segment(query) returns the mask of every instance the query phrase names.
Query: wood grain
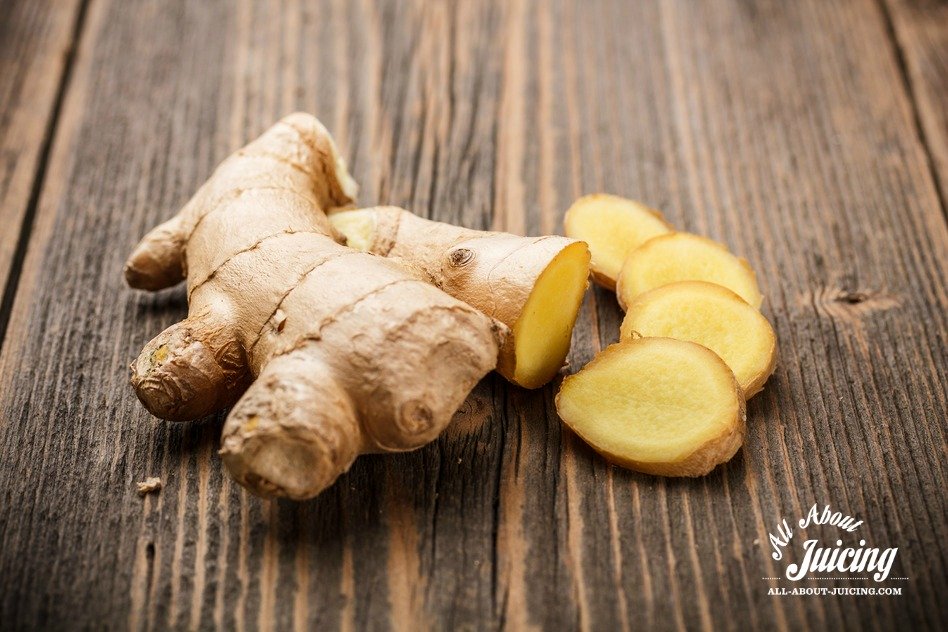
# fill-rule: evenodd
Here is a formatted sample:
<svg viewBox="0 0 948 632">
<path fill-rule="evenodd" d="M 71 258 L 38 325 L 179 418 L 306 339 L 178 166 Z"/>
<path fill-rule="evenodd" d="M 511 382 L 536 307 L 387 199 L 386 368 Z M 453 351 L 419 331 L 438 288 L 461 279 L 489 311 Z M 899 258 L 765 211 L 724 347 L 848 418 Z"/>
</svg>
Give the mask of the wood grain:
<svg viewBox="0 0 948 632">
<path fill-rule="evenodd" d="M 931 167 L 936 173 L 936 181 L 939 185 L 940 200 L 944 210 L 948 188 L 948 108 L 945 103 L 948 92 L 948 2 L 941 0 L 886 0 L 885 5 L 893 30 L 893 34 L 904 69 L 903 73 L 914 99 L 918 121 L 920 138 L 930 157 Z"/>
<path fill-rule="evenodd" d="M 930 159 L 941 140 L 921 125 L 886 10 L 873 1 L 537 2 L 176 2 L 92 0 L 83 26 L 69 88 L 63 100 L 0 361 L 0 620 L 6 628 L 449 629 L 944 628 L 948 541 L 945 457 L 948 235 Z M 247 495 L 224 475 L 216 451 L 222 418 L 172 426 L 149 417 L 127 385 L 127 365 L 146 341 L 186 312 L 181 288 L 150 296 L 127 291 L 120 276 L 125 256 L 145 230 L 172 215 L 229 152 L 294 108 L 315 112 L 330 127 L 362 187 L 361 202 L 401 204 L 435 219 L 535 234 L 559 230 L 563 211 L 577 195 L 600 190 L 631 196 L 663 209 L 674 224 L 726 242 L 757 268 L 783 351 L 777 374 L 750 406 L 748 444 L 735 460 L 703 479 L 678 481 L 643 476 L 609 466 L 560 424 L 552 404 L 557 385 L 525 392 L 492 375 L 478 385 L 442 439 L 412 454 L 362 458 L 334 487 L 310 503 L 264 502 Z M 773 597 L 766 594 L 783 568 L 770 557 L 767 533 L 815 504 L 828 503 L 865 521 L 859 536 L 880 546 L 898 546 L 902 597 Z M 575 370 L 617 337 L 621 314 L 612 294 L 595 288 L 584 302 L 569 361 Z M 139 498 L 133 484 L 154 474 L 165 482 L 160 493 Z"/>
<path fill-rule="evenodd" d="M 2 340 L 15 290 L 17 276 L 10 273 L 19 269 L 43 177 L 44 169 L 62 98 L 67 84 L 71 53 L 81 12 L 80 0 L 49 3 L 26 0 L 9 0 L 0 11 L 0 146 L 0 278 L 0 340 Z"/>
</svg>

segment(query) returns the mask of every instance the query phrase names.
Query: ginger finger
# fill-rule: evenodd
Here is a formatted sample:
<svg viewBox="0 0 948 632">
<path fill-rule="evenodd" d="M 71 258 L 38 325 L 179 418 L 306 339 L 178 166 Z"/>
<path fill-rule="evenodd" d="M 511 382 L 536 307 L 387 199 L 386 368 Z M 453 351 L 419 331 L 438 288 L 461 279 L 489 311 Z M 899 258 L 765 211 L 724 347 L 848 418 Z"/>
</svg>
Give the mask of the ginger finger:
<svg viewBox="0 0 948 632">
<path fill-rule="evenodd" d="M 538 388 L 551 380 L 563 365 L 570 345 L 572 331 L 587 285 L 589 253 L 585 243 L 558 236 L 523 237 L 502 233 L 473 230 L 428 220 L 396 207 L 378 207 L 367 209 L 336 211 L 329 217 L 337 230 L 345 236 L 348 246 L 401 261 L 421 278 L 506 325 L 512 332 L 501 352 L 497 369 L 507 379 L 526 388 Z"/>
</svg>

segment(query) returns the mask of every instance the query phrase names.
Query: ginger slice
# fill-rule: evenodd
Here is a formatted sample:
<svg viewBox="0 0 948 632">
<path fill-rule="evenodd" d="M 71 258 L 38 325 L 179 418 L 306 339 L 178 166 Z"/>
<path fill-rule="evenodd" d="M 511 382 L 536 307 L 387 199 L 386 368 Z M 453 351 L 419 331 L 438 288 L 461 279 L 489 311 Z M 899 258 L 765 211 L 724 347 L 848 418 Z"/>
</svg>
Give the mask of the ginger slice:
<svg viewBox="0 0 948 632">
<path fill-rule="evenodd" d="M 627 254 L 654 236 L 670 233 L 673 229 L 659 212 L 635 201 L 607 194 L 592 194 L 578 199 L 567 211 L 564 218 L 564 227 L 566 236 L 588 242 L 592 256 L 591 270 L 594 281 L 606 288 L 613 289 Z"/>
<path fill-rule="evenodd" d="M 756 276 L 747 261 L 730 253 L 726 247 L 714 241 L 694 234 L 679 232 L 652 238 L 630 253 L 624 262 L 617 284 L 617 295 L 620 305 L 625 309 L 640 294 L 673 282 L 690 280 L 705 281 L 727 287 L 756 309 L 761 306 L 763 298 L 756 281 Z"/>
<path fill-rule="evenodd" d="M 579 372 L 564 379 L 556 400 L 557 409 L 564 422 L 594 449 L 615 464 L 645 473 L 668 476 L 701 476 L 732 458 L 741 446 L 745 433 L 745 399 L 729 368 L 714 352 L 694 343 L 665 338 L 639 338 L 612 344 Z"/>
<path fill-rule="evenodd" d="M 737 295 L 722 286 L 701 281 L 683 281 L 663 286 L 640 295 L 630 304 L 620 330 L 621 339 L 633 338 L 636 334 L 646 337 L 665 337 L 697 343 L 715 352 L 730 367 L 747 399 L 759 392 L 774 370 L 777 356 L 777 343 L 774 331 L 767 319 Z"/>
</svg>

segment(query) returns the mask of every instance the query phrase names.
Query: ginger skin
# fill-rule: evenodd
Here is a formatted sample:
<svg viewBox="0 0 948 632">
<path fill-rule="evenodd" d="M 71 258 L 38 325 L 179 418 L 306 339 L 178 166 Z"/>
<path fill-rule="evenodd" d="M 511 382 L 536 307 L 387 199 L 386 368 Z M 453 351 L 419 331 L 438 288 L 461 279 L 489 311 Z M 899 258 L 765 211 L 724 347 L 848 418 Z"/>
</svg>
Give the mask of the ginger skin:
<svg viewBox="0 0 948 632">
<path fill-rule="evenodd" d="M 510 381 L 526 388 L 538 388 L 552 380 L 564 363 L 570 345 L 571 335 L 588 282 L 590 253 L 584 242 L 560 236 L 524 237 L 505 233 L 474 230 L 425 219 L 395 206 L 333 212 L 329 217 L 334 227 L 345 236 L 350 247 L 396 260 L 425 280 L 506 325 L 512 331 L 501 351 L 497 370 Z"/>
<path fill-rule="evenodd" d="M 412 450 L 431 441 L 441 432 L 475 383 L 495 366 L 505 331 L 487 316 L 410 275 L 394 262 L 355 251 L 337 243 L 325 211 L 352 204 L 357 189 L 325 128 L 310 114 L 292 114 L 225 160 L 179 213 L 147 235 L 128 260 L 124 276 L 132 287 L 156 291 L 186 279 L 190 315 L 149 342 L 132 366 L 132 384 L 145 407 L 158 417 L 173 420 L 197 419 L 233 405 L 224 427 L 221 453 L 226 466 L 237 481 L 259 495 L 305 499 L 325 489 L 363 453 Z"/>
</svg>

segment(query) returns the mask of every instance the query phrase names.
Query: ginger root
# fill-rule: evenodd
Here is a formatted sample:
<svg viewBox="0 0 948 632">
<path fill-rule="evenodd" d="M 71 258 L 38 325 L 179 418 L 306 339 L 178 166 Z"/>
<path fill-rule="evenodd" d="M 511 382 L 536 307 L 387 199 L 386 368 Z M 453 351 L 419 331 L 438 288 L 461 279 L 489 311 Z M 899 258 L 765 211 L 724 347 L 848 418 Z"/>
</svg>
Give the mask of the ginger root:
<svg viewBox="0 0 948 632">
<path fill-rule="evenodd" d="M 588 283 L 590 253 L 585 243 L 559 236 L 523 237 L 502 233 L 473 230 L 424 219 L 400 208 L 379 207 L 368 209 L 336 211 L 329 216 L 333 226 L 344 235 L 350 247 L 397 260 L 425 280 L 506 325 L 512 332 L 501 352 L 497 370 L 510 381 L 527 388 L 537 388 L 549 382 L 563 365 L 570 346 L 572 330 Z"/>
<path fill-rule="evenodd" d="M 697 343 L 715 352 L 731 368 L 747 399 L 759 392 L 775 368 L 777 356 L 777 342 L 773 328 L 764 316 L 731 291 L 719 285 L 700 281 L 682 281 L 663 286 L 640 295 L 629 305 L 620 330 L 621 340 L 636 336 L 673 338 Z"/>
<path fill-rule="evenodd" d="M 639 338 L 619 342 L 607 348 L 576 374 L 565 378 L 556 399 L 556 407 L 563 421 L 600 454 L 616 464 L 645 473 L 668 476 L 701 476 L 732 458 L 742 444 L 745 433 L 745 402 L 743 394 L 730 369 L 715 353 L 697 344 L 666 338 Z"/>
<path fill-rule="evenodd" d="M 567 211 L 564 217 L 564 229 L 567 236 L 587 242 L 592 255 L 591 268 L 593 278 L 599 285 L 615 291 L 616 282 L 626 257 L 630 252 L 652 237 L 672 232 L 672 228 L 665 220 L 660 212 L 635 201 L 607 194 L 594 194 L 579 198 Z"/>
<path fill-rule="evenodd" d="M 414 278 L 395 263 L 339 245 L 324 211 L 352 204 L 357 189 L 325 128 L 311 115 L 293 113 L 225 160 L 177 215 L 148 234 L 126 263 L 126 280 L 133 287 L 155 291 L 186 279 L 190 315 L 149 342 L 132 366 L 132 382 L 141 401 L 154 415 L 171 420 L 195 419 L 235 404 L 225 422 L 221 453 L 226 466 L 239 483 L 264 496 L 312 497 L 328 486 L 362 453 L 411 450 L 431 441 L 440 433 L 476 382 L 495 366 L 504 328 L 470 306 Z"/>
<path fill-rule="evenodd" d="M 642 293 L 674 282 L 693 280 L 710 282 L 726 287 L 755 308 L 760 308 L 763 298 L 756 281 L 756 276 L 747 261 L 730 253 L 725 246 L 706 238 L 688 233 L 678 232 L 652 238 L 629 253 L 622 267 L 616 288 L 619 304 L 625 309 Z"/>
</svg>

